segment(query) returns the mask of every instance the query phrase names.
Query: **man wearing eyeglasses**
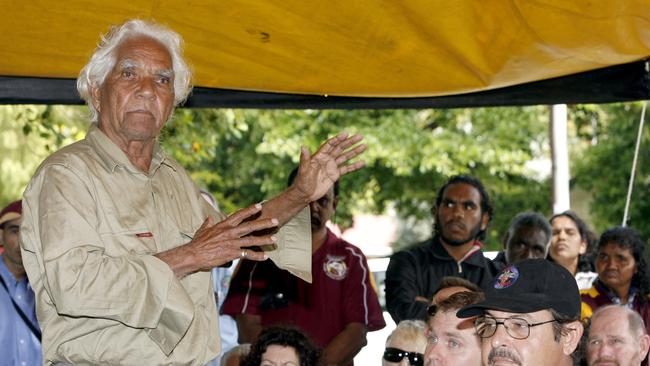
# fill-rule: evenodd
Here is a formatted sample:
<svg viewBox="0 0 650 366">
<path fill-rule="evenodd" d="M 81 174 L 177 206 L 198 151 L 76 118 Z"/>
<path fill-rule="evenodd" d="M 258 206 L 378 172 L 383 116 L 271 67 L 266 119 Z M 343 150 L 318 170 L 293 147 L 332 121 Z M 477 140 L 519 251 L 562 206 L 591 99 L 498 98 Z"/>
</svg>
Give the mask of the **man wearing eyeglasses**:
<svg viewBox="0 0 650 366">
<path fill-rule="evenodd" d="M 474 327 L 474 318 L 458 318 L 456 314 L 459 309 L 478 302 L 484 299 L 483 293 L 479 291 L 462 291 L 453 294 L 447 298 L 429 307 L 428 311 L 431 316 L 427 325 L 427 344 L 425 355 L 425 366 L 481 366 L 481 343 Z"/>
<path fill-rule="evenodd" d="M 504 268 L 497 276 L 492 287 L 488 288 L 485 301 L 465 307 L 458 311 L 457 316 L 463 318 L 477 316 L 475 327 L 478 335 L 482 340 L 481 345 L 483 365 L 495 366 L 506 365 L 531 366 L 572 366 L 572 355 L 579 343 L 583 330 L 580 320 L 580 302 L 579 291 L 574 278 L 567 270 L 560 266 L 543 259 L 529 259 Z"/>
</svg>

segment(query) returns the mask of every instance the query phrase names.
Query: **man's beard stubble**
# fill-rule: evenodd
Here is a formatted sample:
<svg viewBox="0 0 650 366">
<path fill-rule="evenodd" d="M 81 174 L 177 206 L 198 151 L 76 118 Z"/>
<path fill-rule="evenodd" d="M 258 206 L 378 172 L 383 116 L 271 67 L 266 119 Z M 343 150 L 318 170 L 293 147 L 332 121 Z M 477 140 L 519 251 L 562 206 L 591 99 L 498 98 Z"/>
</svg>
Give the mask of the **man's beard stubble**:
<svg viewBox="0 0 650 366">
<path fill-rule="evenodd" d="M 462 240 L 457 240 L 446 237 L 443 233 L 438 222 L 437 217 L 434 223 L 433 228 L 434 234 L 440 237 L 444 243 L 455 247 L 464 245 L 472 241 L 476 240 L 479 235 L 481 231 L 480 224 L 475 226 L 470 232 L 469 238 Z"/>
</svg>

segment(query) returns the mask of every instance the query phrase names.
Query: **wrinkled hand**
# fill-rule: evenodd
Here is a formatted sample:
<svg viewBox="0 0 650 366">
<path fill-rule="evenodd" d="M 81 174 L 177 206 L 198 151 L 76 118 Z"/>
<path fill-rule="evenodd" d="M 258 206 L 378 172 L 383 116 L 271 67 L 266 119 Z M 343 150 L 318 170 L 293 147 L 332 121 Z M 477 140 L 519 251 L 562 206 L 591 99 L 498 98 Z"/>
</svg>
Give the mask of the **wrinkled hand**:
<svg viewBox="0 0 650 366">
<path fill-rule="evenodd" d="M 341 176 L 359 169 L 365 165 L 364 161 L 359 161 L 346 165 L 351 160 L 366 150 L 367 146 L 363 144 L 352 147 L 362 140 L 364 136 L 358 135 L 349 136 L 348 133 L 343 132 L 327 140 L 318 150 L 314 155 L 311 155 L 308 149 L 303 146 L 301 150 L 300 164 L 298 173 L 294 182 L 294 186 L 298 192 L 306 198 L 307 202 L 315 201 L 325 195 L 330 188 Z"/>
<path fill-rule="evenodd" d="M 212 224 L 212 220 L 209 216 L 196 232 L 193 240 L 186 244 L 187 248 L 198 261 L 198 270 L 209 270 L 237 258 L 245 258 L 258 261 L 268 259 L 263 251 L 258 252 L 244 248 L 254 246 L 272 245 L 277 241 L 273 235 L 255 236 L 250 236 L 251 233 L 277 227 L 278 223 L 277 219 L 251 219 L 260 212 L 262 207 L 259 203 L 238 211 L 216 224 Z"/>
</svg>

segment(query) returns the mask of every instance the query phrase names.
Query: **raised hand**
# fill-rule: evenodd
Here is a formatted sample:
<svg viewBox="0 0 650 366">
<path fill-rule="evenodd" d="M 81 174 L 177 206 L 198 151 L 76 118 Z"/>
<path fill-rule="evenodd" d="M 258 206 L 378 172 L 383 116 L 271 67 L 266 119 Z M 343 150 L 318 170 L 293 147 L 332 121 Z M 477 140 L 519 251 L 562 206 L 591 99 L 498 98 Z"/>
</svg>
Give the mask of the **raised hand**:
<svg viewBox="0 0 650 366">
<path fill-rule="evenodd" d="M 301 153 L 299 169 L 298 173 L 294 182 L 294 186 L 297 191 L 306 198 L 308 202 L 314 201 L 326 194 L 329 189 L 341 176 L 359 169 L 366 164 L 363 160 L 357 161 L 348 165 L 349 161 L 362 153 L 367 147 L 365 144 L 355 145 L 363 139 L 363 136 L 357 135 L 350 136 L 347 133 L 343 132 L 327 140 L 318 150 L 315 154 L 311 155 L 308 149 L 303 146 Z"/>
</svg>

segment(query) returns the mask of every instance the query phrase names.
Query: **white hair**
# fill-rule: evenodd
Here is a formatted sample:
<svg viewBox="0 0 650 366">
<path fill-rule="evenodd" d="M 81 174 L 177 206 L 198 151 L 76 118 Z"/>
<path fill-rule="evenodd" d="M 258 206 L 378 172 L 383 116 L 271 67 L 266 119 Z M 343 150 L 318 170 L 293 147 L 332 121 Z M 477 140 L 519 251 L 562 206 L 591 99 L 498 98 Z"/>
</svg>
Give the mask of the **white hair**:
<svg viewBox="0 0 650 366">
<path fill-rule="evenodd" d="M 423 320 L 403 320 L 398 323 L 396 327 L 386 340 L 386 346 L 391 345 L 391 341 L 398 338 L 410 344 L 412 344 L 417 348 L 420 353 L 424 353 L 427 341 L 425 333 L 426 325 Z"/>
<path fill-rule="evenodd" d="M 77 90 L 90 109 L 92 122 L 98 122 L 98 112 L 93 104 L 92 96 L 90 92 L 92 87 L 100 87 L 104 82 L 107 76 L 116 64 L 115 50 L 124 40 L 134 36 L 144 36 L 149 37 L 161 43 L 170 53 L 174 75 L 174 101 L 176 106 L 184 102 L 191 90 L 191 83 L 192 73 L 188 65 L 183 58 L 183 40 L 179 34 L 164 26 L 153 22 L 135 19 L 118 26 L 112 26 L 108 33 L 102 36 L 99 44 L 87 64 L 83 67 L 77 80 Z"/>
</svg>

